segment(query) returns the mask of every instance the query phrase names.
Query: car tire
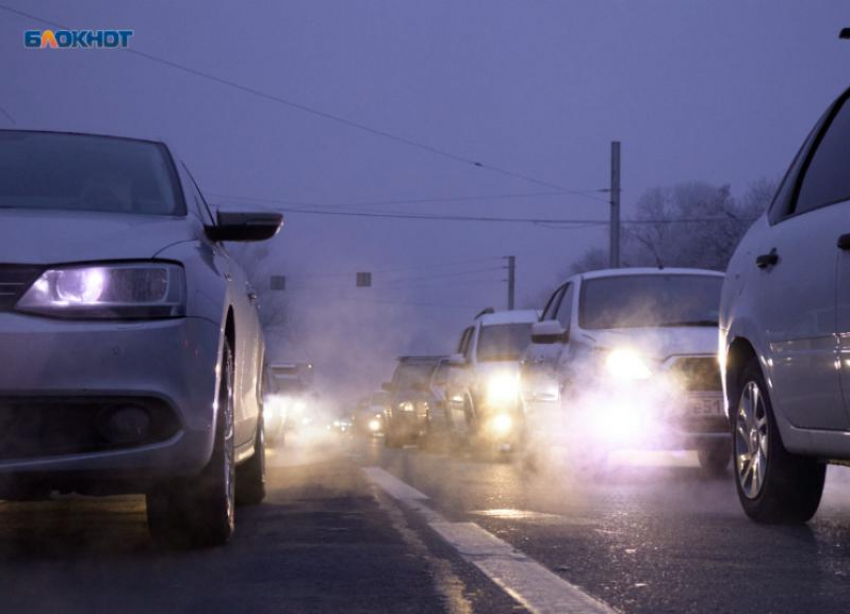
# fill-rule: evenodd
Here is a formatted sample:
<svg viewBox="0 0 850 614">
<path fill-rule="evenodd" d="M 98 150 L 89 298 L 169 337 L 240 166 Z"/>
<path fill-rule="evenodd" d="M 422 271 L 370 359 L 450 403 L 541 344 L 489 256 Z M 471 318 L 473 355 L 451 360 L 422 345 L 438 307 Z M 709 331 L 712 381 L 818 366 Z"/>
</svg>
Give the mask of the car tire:
<svg viewBox="0 0 850 614">
<path fill-rule="evenodd" d="M 823 491 L 826 466 L 815 459 L 793 454 L 785 449 L 778 429 L 766 383 L 757 358 L 752 358 L 742 372 L 731 405 L 731 420 L 736 488 L 743 508 L 748 517 L 759 523 L 777 523 L 800 524 L 807 522 L 817 511 Z"/>
<path fill-rule="evenodd" d="M 732 447 L 731 442 L 726 441 L 703 445 L 697 451 L 698 457 L 701 468 L 706 475 L 712 477 L 721 477 L 726 475 L 732 460 Z"/>
<path fill-rule="evenodd" d="M 209 462 L 199 475 L 192 478 L 175 480 L 159 486 L 147 495 L 147 518 L 150 532 L 156 542 L 171 546 L 211 547 L 225 544 L 230 538 L 234 530 L 235 508 L 235 472 L 233 432 L 234 412 L 234 372 L 233 355 L 229 342 L 225 340 L 223 351 L 222 370 L 215 429 L 213 451 Z"/>
<path fill-rule="evenodd" d="M 237 505 L 258 505 L 265 499 L 266 491 L 265 434 L 262 413 L 258 422 L 255 445 L 255 452 L 248 460 L 236 468 L 235 496 Z"/>
</svg>

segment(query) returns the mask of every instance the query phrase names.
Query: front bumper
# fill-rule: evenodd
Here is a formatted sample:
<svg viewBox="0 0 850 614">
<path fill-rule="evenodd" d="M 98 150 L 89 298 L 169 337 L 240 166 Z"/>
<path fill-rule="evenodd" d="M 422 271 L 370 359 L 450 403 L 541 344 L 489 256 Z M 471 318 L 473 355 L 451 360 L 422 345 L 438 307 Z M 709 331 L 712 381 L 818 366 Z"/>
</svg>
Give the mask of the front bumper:
<svg viewBox="0 0 850 614">
<path fill-rule="evenodd" d="M 221 332 L 218 325 L 205 319 L 191 318 L 137 322 L 89 322 L 57 320 L 0 312 L 0 416 L 12 421 L 0 433 L 0 478 L 25 477 L 61 482 L 66 478 L 124 483 L 154 482 L 173 477 L 196 474 L 207 464 L 212 452 Z M 55 446 L 55 439 L 39 436 L 57 416 L 72 425 L 98 413 L 98 407 L 127 402 L 144 407 L 158 406 L 167 428 L 138 444 L 118 446 L 113 442 L 98 441 L 94 426 L 79 442 L 65 441 L 63 446 Z M 22 430 L 22 419 L 31 425 Z M 1 413 L 13 405 L 13 413 Z M 20 440 L 28 434 L 32 440 Z"/>
<path fill-rule="evenodd" d="M 539 397 L 525 403 L 526 418 L 531 439 L 546 441 L 558 441 L 580 446 L 589 445 L 613 449 L 675 450 L 694 449 L 730 437 L 729 423 L 724 410 L 723 393 L 720 389 L 698 390 L 669 385 L 662 376 L 649 381 L 620 385 L 601 380 L 582 382 L 581 388 L 569 388 L 563 398 L 543 400 Z"/>
</svg>

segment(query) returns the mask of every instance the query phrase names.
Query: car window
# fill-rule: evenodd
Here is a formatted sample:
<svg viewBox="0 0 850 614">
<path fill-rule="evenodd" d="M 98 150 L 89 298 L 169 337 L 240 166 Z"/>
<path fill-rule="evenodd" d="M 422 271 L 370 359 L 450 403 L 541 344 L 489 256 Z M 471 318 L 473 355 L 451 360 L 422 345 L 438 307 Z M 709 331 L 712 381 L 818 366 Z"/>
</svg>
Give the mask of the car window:
<svg viewBox="0 0 850 614">
<path fill-rule="evenodd" d="M 0 131 L 0 208 L 62 210 L 173 216 L 186 214 L 185 206 L 177 188 L 177 175 L 170 156 L 164 146 L 159 143 L 130 139 L 74 134 L 19 131 Z"/>
<path fill-rule="evenodd" d="M 433 363 L 417 362 L 407 362 L 399 364 L 395 373 L 393 382 L 396 388 L 406 388 L 417 383 L 427 383 L 430 375 L 435 366 Z"/>
<path fill-rule="evenodd" d="M 792 198 L 800 172 L 807 157 L 813 142 L 819 133 L 822 125 L 830 114 L 829 110 L 816 124 L 799 150 L 783 178 L 771 202 L 768 213 L 768 217 L 771 224 L 775 224 L 789 215 L 791 206 L 793 202 Z"/>
<path fill-rule="evenodd" d="M 825 206 L 850 199 L 850 124 L 850 106 L 843 102 L 841 106 L 835 113 L 829 125 L 821 137 L 803 172 L 793 213 L 803 213 Z"/>
<path fill-rule="evenodd" d="M 573 306 L 573 299 L 574 293 L 573 288 L 573 284 L 568 284 L 565 288 L 565 290 L 558 305 L 556 317 L 565 330 L 569 330 L 570 326 Z"/>
<path fill-rule="evenodd" d="M 510 324 L 495 324 L 482 326 L 480 330 L 476 353 L 478 362 L 497 361 L 509 361 L 518 360 L 530 341 L 532 323 L 512 323 Z"/>
<path fill-rule="evenodd" d="M 567 285 L 567 283 L 557 289 L 548 300 L 540 319 L 541 321 L 545 320 L 554 319 L 554 314 L 560 299 L 562 297 Z"/>
<path fill-rule="evenodd" d="M 471 350 L 472 343 L 472 339 L 474 332 L 474 327 L 468 327 L 462 335 L 460 343 L 458 349 L 458 353 L 463 354 L 465 358 L 469 359 Z"/>
</svg>

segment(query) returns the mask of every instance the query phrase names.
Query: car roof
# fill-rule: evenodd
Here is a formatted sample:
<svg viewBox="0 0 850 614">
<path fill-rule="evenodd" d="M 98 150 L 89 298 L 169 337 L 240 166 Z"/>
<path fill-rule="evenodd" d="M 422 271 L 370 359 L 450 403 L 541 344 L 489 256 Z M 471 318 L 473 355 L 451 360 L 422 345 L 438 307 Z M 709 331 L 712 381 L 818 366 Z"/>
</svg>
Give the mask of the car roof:
<svg viewBox="0 0 850 614">
<path fill-rule="evenodd" d="M 513 310 L 509 311 L 499 311 L 492 313 L 482 315 L 476 319 L 481 322 L 482 326 L 517 323 L 533 323 L 539 320 L 539 312 L 535 310 Z"/>
<path fill-rule="evenodd" d="M 414 362 L 431 363 L 435 363 L 441 359 L 446 357 L 443 355 L 414 355 L 410 356 L 400 356 L 396 359 L 400 362 Z"/>
<path fill-rule="evenodd" d="M 648 275 L 698 275 L 722 277 L 726 275 L 722 272 L 707 269 L 691 268 L 675 268 L 628 267 L 624 268 L 596 270 L 581 274 L 580 277 L 585 280 L 610 277 Z"/>
</svg>

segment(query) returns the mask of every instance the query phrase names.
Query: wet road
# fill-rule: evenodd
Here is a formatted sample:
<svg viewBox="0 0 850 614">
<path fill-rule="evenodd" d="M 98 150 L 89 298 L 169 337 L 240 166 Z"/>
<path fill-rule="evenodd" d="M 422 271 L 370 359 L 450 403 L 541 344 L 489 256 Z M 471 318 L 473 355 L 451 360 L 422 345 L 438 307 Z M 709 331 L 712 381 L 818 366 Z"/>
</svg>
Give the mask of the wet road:
<svg viewBox="0 0 850 614">
<path fill-rule="evenodd" d="M 731 474 L 724 480 L 703 477 L 695 459 L 684 453 L 627 455 L 617 458 L 610 476 L 591 484 L 568 476 L 565 470 L 553 469 L 531 473 L 511 463 L 489 463 L 418 452 L 410 448 L 396 453 L 369 443 L 359 450 L 358 462 L 380 465 L 430 498 L 428 504 L 452 520 L 474 522 L 536 560 L 566 580 L 621 611 L 630 613 L 743 612 L 775 613 L 846 612 L 850 597 L 850 475 L 845 467 L 830 467 L 826 494 L 820 512 L 808 526 L 796 528 L 754 525 L 741 514 Z"/>
<path fill-rule="evenodd" d="M 512 463 L 483 462 L 414 449 L 385 450 L 380 440 L 354 441 L 333 440 L 314 446 L 296 442 L 275 453 L 271 460 L 269 502 L 257 508 L 239 508 L 237 534 L 227 547 L 203 551 L 171 551 L 154 548 L 146 533 L 143 502 L 140 498 L 72 499 L 40 503 L 0 503 L 0 588 L 4 612 L 139 613 L 182 612 L 342 612 L 503 613 L 528 611 L 509 596 L 511 583 L 498 587 L 475 565 L 478 554 L 452 544 L 444 535 L 460 528 L 487 537 L 483 529 L 517 549 L 507 562 L 513 565 L 522 554 L 615 609 L 626 613 L 707 612 L 845 612 L 850 598 L 850 482 L 847 468 L 831 468 L 824 503 L 814 521 L 804 528 L 760 527 L 748 522 L 740 512 L 731 480 L 705 479 L 689 456 L 646 456 L 618 458 L 610 477 L 589 485 L 556 468 L 531 473 Z M 382 468 L 387 478 L 420 492 L 428 511 L 424 515 L 414 502 L 398 501 L 372 482 Z"/>
</svg>

